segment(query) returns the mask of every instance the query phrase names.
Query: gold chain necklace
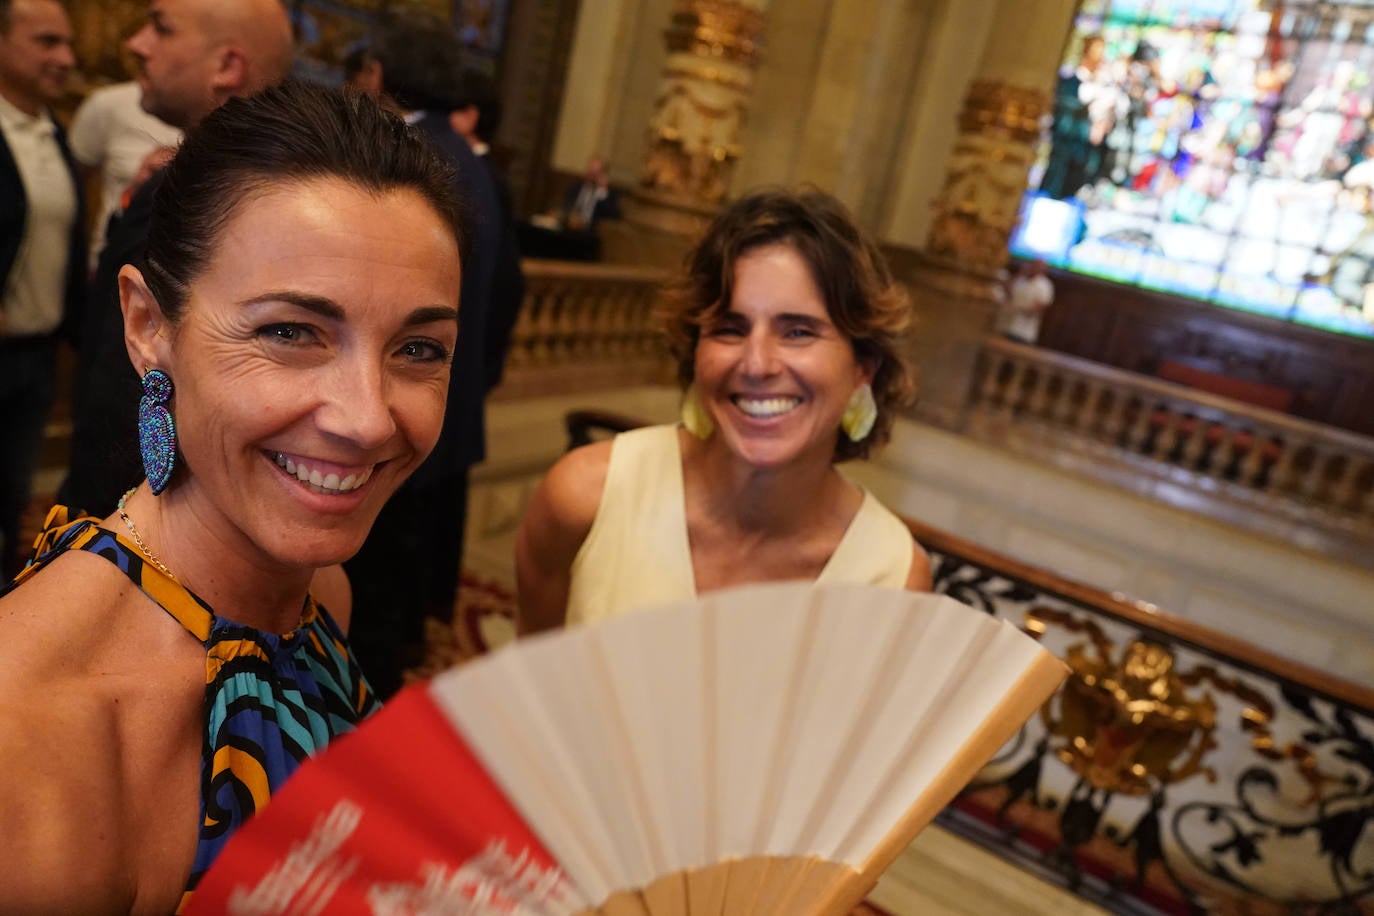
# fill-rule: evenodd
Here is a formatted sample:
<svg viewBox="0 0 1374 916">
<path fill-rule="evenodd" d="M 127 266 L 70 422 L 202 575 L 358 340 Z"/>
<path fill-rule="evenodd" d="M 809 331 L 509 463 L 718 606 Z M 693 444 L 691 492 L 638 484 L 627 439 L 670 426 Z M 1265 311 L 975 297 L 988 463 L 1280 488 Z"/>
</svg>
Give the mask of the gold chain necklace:
<svg viewBox="0 0 1374 916">
<path fill-rule="evenodd" d="M 127 513 L 125 507 L 127 499 L 135 493 L 139 487 L 135 486 L 122 495 L 117 503 L 117 513 L 130 532 L 135 544 L 140 551 L 152 564 L 172 581 L 179 584 L 177 578 L 172 572 L 148 547 Z"/>
<path fill-rule="evenodd" d="M 135 544 L 139 550 L 151 563 L 174 583 L 180 584 L 176 576 L 150 549 L 127 514 L 125 506 L 127 499 L 135 493 L 138 488 L 136 485 L 121 496 L 117 503 L 117 514 L 129 530 Z M 298 631 L 312 619 L 312 611 L 316 606 L 313 598 L 308 593 L 297 624 L 280 637 L 285 640 L 293 638 Z"/>
</svg>

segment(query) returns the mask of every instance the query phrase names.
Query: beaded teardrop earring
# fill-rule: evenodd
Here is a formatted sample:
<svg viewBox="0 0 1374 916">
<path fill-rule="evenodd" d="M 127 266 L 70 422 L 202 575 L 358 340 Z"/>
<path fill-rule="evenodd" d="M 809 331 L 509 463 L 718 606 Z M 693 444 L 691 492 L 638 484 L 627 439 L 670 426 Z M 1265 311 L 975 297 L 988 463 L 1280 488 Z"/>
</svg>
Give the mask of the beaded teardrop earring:
<svg viewBox="0 0 1374 916">
<path fill-rule="evenodd" d="M 175 424 L 168 405 L 174 392 L 172 380 L 164 371 L 153 369 L 146 372 L 142 380 L 143 392 L 139 405 L 138 430 L 142 463 L 153 495 L 162 493 L 170 481 L 176 465 L 177 444 Z"/>
</svg>

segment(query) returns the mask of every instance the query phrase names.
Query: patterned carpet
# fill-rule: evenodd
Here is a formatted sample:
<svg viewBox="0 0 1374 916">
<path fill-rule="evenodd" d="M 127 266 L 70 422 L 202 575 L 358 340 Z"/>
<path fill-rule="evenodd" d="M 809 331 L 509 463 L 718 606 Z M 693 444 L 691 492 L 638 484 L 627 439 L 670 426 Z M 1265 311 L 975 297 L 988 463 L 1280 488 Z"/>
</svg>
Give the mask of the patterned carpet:
<svg viewBox="0 0 1374 916">
<path fill-rule="evenodd" d="M 461 574 L 459 595 L 452 620 L 447 624 L 431 620 L 426 622 L 426 648 L 423 663 L 405 674 L 407 682 L 431 677 L 450 667 L 464 662 L 513 640 L 515 635 L 515 594 L 502 584 L 466 571 Z"/>
</svg>

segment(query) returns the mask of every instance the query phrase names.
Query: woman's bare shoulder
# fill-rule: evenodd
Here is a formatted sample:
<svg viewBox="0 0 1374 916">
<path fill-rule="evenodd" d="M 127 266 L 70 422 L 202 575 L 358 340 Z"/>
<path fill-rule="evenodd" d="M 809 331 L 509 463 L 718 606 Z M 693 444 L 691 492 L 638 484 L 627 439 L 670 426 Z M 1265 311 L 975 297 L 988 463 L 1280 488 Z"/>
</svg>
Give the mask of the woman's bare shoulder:
<svg viewBox="0 0 1374 916">
<path fill-rule="evenodd" d="M 515 544 L 515 560 L 520 612 L 519 627 L 523 634 L 562 625 L 565 617 L 573 564 L 594 523 L 604 488 L 610 461 L 611 442 L 601 442 L 579 448 L 561 457 L 549 471 L 531 498 L 522 520 Z"/>
<path fill-rule="evenodd" d="M 589 529 L 595 517 L 605 486 L 613 442 L 605 441 L 582 446 L 562 456 L 551 468 L 541 485 L 537 495 L 549 520 L 565 530 Z"/>
<path fill-rule="evenodd" d="M 128 578 L 105 559 L 84 553 L 71 553 L 60 556 L 0 600 L 0 692 L 11 681 L 43 680 L 58 674 L 68 675 L 85 664 L 97 664 L 104 651 L 125 634 L 124 619 L 130 613 L 133 596 L 142 595 Z"/>
<path fill-rule="evenodd" d="M 184 744 L 191 758 L 198 756 L 193 718 L 203 697 L 204 648 L 105 559 L 77 552 L 59 557 L 0 600 L 0 742 L 0 785 L 21 787 L 0 802 L 0 912 L 108 912 L 132 910 L 141 894 L 136 860 L 141 826 L 155 808 L 165 817 L 169 768 L 181 772 L 174 750 Z"/>
</svg>

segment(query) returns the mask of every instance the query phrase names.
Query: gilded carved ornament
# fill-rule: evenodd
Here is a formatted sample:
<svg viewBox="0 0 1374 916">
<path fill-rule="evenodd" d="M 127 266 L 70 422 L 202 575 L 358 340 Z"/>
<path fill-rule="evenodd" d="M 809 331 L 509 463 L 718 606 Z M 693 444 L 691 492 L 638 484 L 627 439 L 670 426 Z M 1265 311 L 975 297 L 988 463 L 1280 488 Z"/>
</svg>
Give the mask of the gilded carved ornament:
<svg viewBox="0 0 1374 916">
<path fill-rule="evenodd" d="M 641 183 L 652 189 L 711 203 L 723 198 L 728 188 L 731 168 L 742 152 L 737 140 L 746 113 L 746 100 L 738 94 L 727 92 L 709 93 L 708 88 L 684 80 L 670 80 L 656 103 L 656 110 L 649 123 L 650 138 Z"/>
<path fill-rule="evenodd" d="M 641 185 L 652 191 L 698 204 L 716 204 L 728 191 L 732 167 L 743 151 L 737 140 L 746 116 L 753 71 L 759 57 L 765 18 L 759 10 L 734 0 L 677 0 L 665 38 L 670 57 L 664 72 L 664 82 L 649 123 L 648 147 L 641 175 Z"/>
<path fill-rule="evenodd" d="M 1045 92 L 988 81 L 973 83 L 960 116 L 960 135 L 943 188 L 936 201 L 928 250 L 938 256 L 994 271 L 1005 262 L 1006 246 L 1012 230 L 1044 114 L 1049 110 L 1050 100 Z"/>
<path fill-rule="evenodd" d="M 1041 90 L 1018 87 L 994 81 L 979 80 L 971 85 L 960 116 L 960 130 L 962 134 L 981 133 L 992 137 L 1007 138 L 1032 146 L 1040 139 L 1043 117 L 1052 109 L 1049 95 Z"/>
<path fill-rule="evenodd" d="M 751 67 L 758 62 L 765 19 L 761 11 L 730 0 L 677 0 L 665 37 L 669 53 L 688 53 L 698 57 L 729 60 Z"/>
<path fill-rule="evenodd" d="M 1041 709 L 1041 717 L 1053 740 L 1055 755 L 1094 788 L 1130 796 L 1150 796 L 1165 786 L 1202 774 L 1211 783 L 1217 775 L 1205 760 L 1216 747 L 1217 705 L 1212 692 L 1199 689 L 1205 685 L 1244 704 L 1238 725 L 1250 737 L 1252 749 L 1269 760 L 1291 760 L 1311 791 L 1303 804 L 1317 803 L 1330 783 L 1340 781 L 1319 773 L 1315 754 L 1302 743 L 1278 748 L 1271 729 L 1275 711 L 1271 701 L 1241 679 L 1223 676 L 1212 665 L 1200 665 L 1185 671 L 1178 670 L 1174 652 L 1167 646 L 1141 637 L 1132 640 L 1119 650 L 1096 624 L 1050 608 L 1038 607 L 1027 613 L 1027 629 L 1034 634 L 1045 633 L 1048 624 L 1088 636 L 1088 642 L 1069 646 L 1065 659 L 1072 673 L 1058 696 Z"/>
</svg>

